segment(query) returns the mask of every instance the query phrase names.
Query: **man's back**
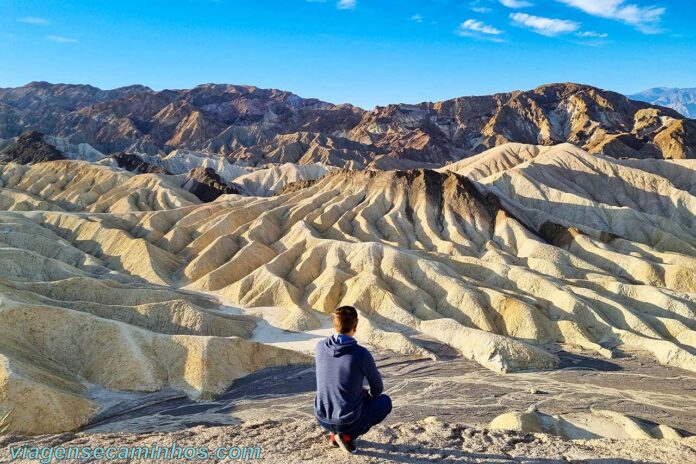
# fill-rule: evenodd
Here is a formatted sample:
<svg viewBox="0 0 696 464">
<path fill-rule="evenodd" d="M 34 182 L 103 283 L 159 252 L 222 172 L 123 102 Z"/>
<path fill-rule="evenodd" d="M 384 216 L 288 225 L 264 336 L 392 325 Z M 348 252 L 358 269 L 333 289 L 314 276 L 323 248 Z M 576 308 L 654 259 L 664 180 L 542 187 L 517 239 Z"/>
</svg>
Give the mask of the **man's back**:
<svg viewBox="0 0 696 464">
<path fill-rule="evenodd" d="M 320 426 L 330 432 L 329 441 L 334 447 L 340 447 L 349 452 L 355 452 L 356 448 L 353 442 L 355 438 L 368 432 L 371 427 L 383 421 L 392 410 L 392 401 L 383 391 L 383 383 L 371 354 L 354 339 L 358 324 L 358 312 L 353 306 L 341 306 L 334 311 L 334 327 L 337 333 L 316 344 L 316 364 L 317 394 L 315 400 L 315 414 Z M 363 382 L 366 378 L 370 387 L 369 392 L 363 390 Z"/>
<path fill-rule="evenodd" d="M 383 389 L 382 379 L 377 369 L 373 358 L 367 349 L 359 345 L 353 337 L 342 334 L 336 334 L 318 343 L 316 347 L 317 382 L 317 394 L 315 402 L 315 412 L 318 419 L 323 422 L 335 425 L 352 423 L 359 418 L 362 413 L 363 401 L 363 380 L 367 379 L 370 386 L 370 396 L 375 397 L 382 393 Z"/>
</svg>

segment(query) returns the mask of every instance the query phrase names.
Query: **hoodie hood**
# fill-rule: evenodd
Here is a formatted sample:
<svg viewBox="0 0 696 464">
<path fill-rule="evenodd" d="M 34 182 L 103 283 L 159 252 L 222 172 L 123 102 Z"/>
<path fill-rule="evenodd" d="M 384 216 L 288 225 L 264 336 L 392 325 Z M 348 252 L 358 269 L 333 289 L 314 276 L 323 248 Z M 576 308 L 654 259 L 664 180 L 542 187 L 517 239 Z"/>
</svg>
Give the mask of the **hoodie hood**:
<svg viewBox="0 0 696 464">
<path fill-rule="evenodd" d="M 357 345 L 357 340 L 350 336 L 342 334 L 335 334 L 325 339 L 324 348 L 335 357 L 339 357 L 351 352 Z"/>
</svg>

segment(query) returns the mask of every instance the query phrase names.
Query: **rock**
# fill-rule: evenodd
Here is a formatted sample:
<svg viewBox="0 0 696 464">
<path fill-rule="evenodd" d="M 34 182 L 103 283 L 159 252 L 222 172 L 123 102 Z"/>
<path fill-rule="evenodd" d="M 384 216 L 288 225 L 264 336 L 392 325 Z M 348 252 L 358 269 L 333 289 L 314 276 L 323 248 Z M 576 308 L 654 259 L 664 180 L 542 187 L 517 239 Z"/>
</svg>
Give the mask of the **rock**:
<svg viewBox="0 0 696 464">
<path fill-rule="evenodd" d="M 653 426 L 647 423 L 620 413 L 604 410 L 594 410 L 586 412 L 576 412 L 559 416 L 551 416 L 540 412 L 533 407 L 523 413 L 511 412 L 500 415 L 493 420 L 490 425 L 491 429 L 508 430 L 531 433 L 546 433 L 559 436 L 565 439 L 583 439 L 600 438 L 623 439 L 646 439 L 659 438 L 678 439 L 682 436 L 675 430 L 665 425 L 659 425 Z"/>
<path fill-rule="evenodd" d="M 525 413 L 509 413 L 503 414 L 495 418 L 490 424 L 490 428 L 494 430 L 510 430 L 531 433 L 540 433 L 544 432 L 544 428 L 538 415 L 532 412 Z"/>
<path fill-rule="evenodd" d="M 53 146 L 46 142 L 43 134 L 37 131 L 29 131 L 16 138 L 16 140 L 6 145 L 0 152 L 0 162 L 14 162 L 20 164 L 32 164 L 47 161 L 51 161 L 65 159 L 65 156 Z"/>
<path fill-rule="evenodd" d="M 216 200 L 219 196 L 229 194 L 240 194 L 239 189 L 233 186 L 224 184 L 219 176 L 210 168 L 194 168 L 188 174 L 182 185 L 182 189 L 186 190 L 192 193 L 202 201 L 207 202 Z"/>
<path fill-rule="evenodd" d="M 120 168 L 136 174 L 156 173 L 157 174 L 169 174 L 166 170 L 161 167 L 145 162 L 138 155 L 121 152 L 110 156 L 109 159 L 113 161 Z"/>
</svg>

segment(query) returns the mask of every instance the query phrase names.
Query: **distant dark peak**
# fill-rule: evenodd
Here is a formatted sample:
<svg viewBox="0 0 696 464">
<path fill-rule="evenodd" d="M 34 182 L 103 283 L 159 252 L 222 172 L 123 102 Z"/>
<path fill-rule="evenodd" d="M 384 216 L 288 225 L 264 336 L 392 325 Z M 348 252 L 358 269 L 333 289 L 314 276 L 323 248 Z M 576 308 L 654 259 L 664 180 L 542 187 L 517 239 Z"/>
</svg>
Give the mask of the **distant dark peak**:
<svg viewBox="0 0 696 464">
<path fill-rule="evenodd" d="M 25 87 L 36 88 L 44 88 L 49 87 L 55 85 L 46 81 L 33 81 L 28 83 Z"/>
<path fill-rule="evenodd" d="M 7 145 L 4 149 L 0 151 L 0 162 L 13 162 L 21 164 L 32 164 L 40 162 L 65 159 L 65 156 L 53 146 L 44 141 L 44 136 L 41 132 L 35 131 L 29 131 L 24 133 L 15 140 Z"/>
<path fill-rule="evenodd" d="M 171 174 L 161 167 L 145 162 L 141 158 L 134 154 L 122 152 L 110 156 L 117 164 L 119 168 L 138 174 L 145 174 L 149 173 L 162 174 Z"/>
<path fill-rule="evenodd" d="M 696 118 L 696 88 L 681 88 L 655 87 L 630 96 L 631 99 L 648 102 L 654 105 L 666 106 L 673 109 L 683 115 L 689 118 Z"/>
<path fill-rule="evenodd" d="M 113 89 L 117 91 L 128 92 L 154 92 L 152 91 L 154 90 L 147 86 L 137 84 L 126 86 L 115 88 L 117 89 Z"/>
<path fill-rule="evenodd" d="M 209 202 L 213 201 L 223 194 L 239 194 L 240 192 L 236 187 L 225 184 L 220 177 L 216 174 L 214 170 L 210 168 L 202 168 L 198 167 L 193 169 L 188 173 L 186 181 L 182 184 L 182 188 L 197 196 L 202 202 Z"/>
</svg>

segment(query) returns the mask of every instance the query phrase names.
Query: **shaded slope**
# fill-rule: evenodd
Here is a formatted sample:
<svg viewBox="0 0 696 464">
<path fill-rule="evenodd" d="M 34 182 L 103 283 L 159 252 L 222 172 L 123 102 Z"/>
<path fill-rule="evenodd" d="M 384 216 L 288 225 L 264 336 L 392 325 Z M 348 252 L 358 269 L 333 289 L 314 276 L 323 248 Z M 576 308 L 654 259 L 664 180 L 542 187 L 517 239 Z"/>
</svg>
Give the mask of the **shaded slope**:
<svg viewBox="0 0 696 464">
<path fill-rule="evenodd" d="M 229 194 L 240 194 L 239 188 L 225 184 L 212 168 L 194 168 L 187 174 L 186 178 L 181 187 L 183 189 L 192 193 L 203 202 L 208 202 L 213 201 L 222 195 Z"/>
<path fill-rule="evenodd" d="M 20 164 L 31 164 L 44 161 L 52 161 L 65 159 L 62 153 L 52 146 L 43 140 L 43 133 L 32 131 L 23 134 L 0 150 L 0 162 L 14 162 Z"/>
</svg>

